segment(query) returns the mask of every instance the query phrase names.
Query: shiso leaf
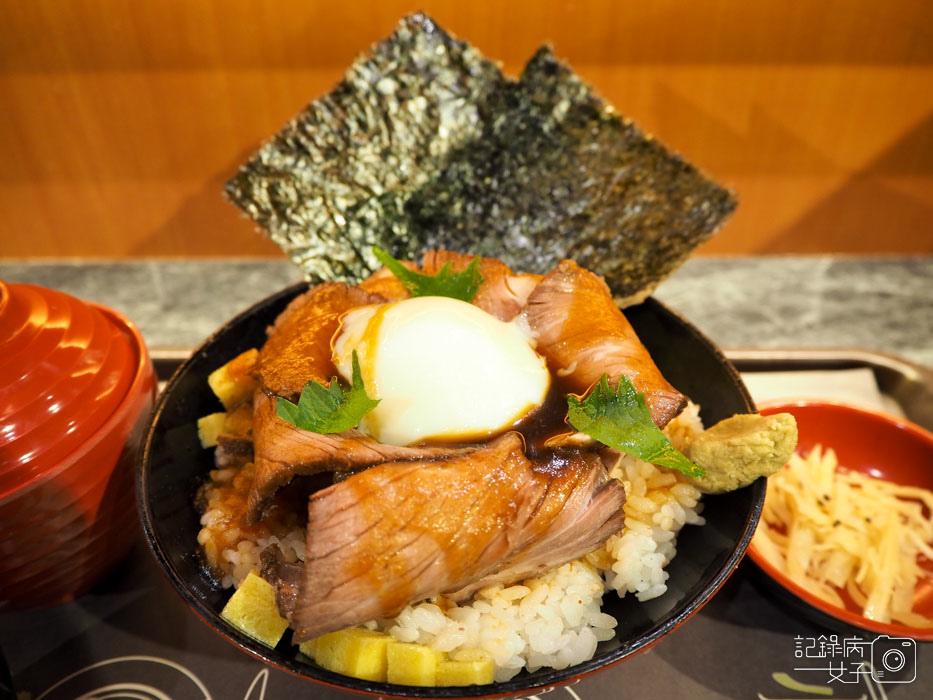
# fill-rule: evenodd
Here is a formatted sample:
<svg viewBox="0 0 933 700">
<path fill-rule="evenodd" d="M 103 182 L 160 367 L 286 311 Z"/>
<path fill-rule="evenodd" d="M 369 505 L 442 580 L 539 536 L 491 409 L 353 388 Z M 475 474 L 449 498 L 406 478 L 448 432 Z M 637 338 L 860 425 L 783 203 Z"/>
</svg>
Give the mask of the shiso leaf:
<svg viewBox="0 0 933 700">
<path fill-rule="evenodd" d="M 621 375 L 615 392 L 608 386 L 607 374 L 603 375 L 583 401 L 572 395 L 568 395 L 568 421 L 577 430 L 587 434 L 601 443 L 649 463 L 678 470 L 694 478 L 705 477 L 705 471 L 693 463 L 675 448 L 653 421 L 644 399 L 644 394 L 638 392 L 626 376 Z"/>
<path fill-rule="evenodd" d="M 330 386 L 326 387 L 315 381 L 309 381 L 303 389 L 297 404 L 281 397 L 276 397 L 276 409 L 278 417 L 301 429 L 322 434 L 339 433 L 357 426 L 362 418 L 379 404 L 379 400 L 370 398 L 366 393 L 361 374 L 357 353 L 353 350 L 352 361 L 352 383 L 349 389 L 342 388 L 336 379 L 332 380 Z"/>
<path fill-rule="evenodd" d="M 373 252 L 379 261 L 388 268 L 410 293 L 412 297 L 427 296 L 437 296 L 448 297 L 471 303 L 483 281 L 478 265 L 479 259 L 475 259 L 461 272 L 451 272 L 451 262 L 446 263 L 435 275 L 429 275 L 410 270 L 379 247 L 374 245 Z"/>
<path fill-rule="evenodd" d="M 450 36 L 422 13 L 404 18 L 394 33 L 355 62 L 332 92 L 314 101 L 255 155 L 227 185 L 227 195 L 262 226 L 311 279 L 356 281 L 380 266 L 371 248 L 378 245 L 397 258 L 412 258 L 431 247 L 500 258 L 517 271 L 545 273 L 567 257 L 603 276 L 623 306 L 642 300 L 729 217 L 736 205 L 734 196 L 618 114 L 545 47 L 532 57 L 518 80 L 508 79 L 473 47 Z"/>
</svg>

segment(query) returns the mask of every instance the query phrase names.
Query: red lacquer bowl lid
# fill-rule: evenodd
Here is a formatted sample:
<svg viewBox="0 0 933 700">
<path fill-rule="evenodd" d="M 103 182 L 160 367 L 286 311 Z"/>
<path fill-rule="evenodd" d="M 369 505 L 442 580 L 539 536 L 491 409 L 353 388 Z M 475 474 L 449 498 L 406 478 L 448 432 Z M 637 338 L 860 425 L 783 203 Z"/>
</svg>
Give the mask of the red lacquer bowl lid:
<svg viewBox="0 0 933 700">
<path fill-rule="evenodd" d="M 136 371 L 137 355 L 130 337 L 98 307 L 61 292 L 29 284 L 7 284 L 0 282 L 0 450 L 0 499 L 38 478 L 78 448 L 108 420 L 128 391 Z"/>
</svg>

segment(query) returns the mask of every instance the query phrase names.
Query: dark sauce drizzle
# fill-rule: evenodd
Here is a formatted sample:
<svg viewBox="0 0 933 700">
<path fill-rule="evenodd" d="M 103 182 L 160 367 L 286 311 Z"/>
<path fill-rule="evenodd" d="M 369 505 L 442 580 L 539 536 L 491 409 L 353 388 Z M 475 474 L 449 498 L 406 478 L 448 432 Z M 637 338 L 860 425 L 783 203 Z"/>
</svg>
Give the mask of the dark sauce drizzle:
<svg viewBox="0 0 933 700">
<path fill-rule="evenodd" d="M 546 446 L 547 441 L 557 436 L 574 431 L 566 421 L 568 407 L 567 402 L 568 390 L 558 378 L 553 378 L 550 388 L 543 403 L 514 424 L 513 429 L 521 434 L 525 442 L 527 456 L 533 460 L 549 457 L 554 450 Z"/>
</svg>

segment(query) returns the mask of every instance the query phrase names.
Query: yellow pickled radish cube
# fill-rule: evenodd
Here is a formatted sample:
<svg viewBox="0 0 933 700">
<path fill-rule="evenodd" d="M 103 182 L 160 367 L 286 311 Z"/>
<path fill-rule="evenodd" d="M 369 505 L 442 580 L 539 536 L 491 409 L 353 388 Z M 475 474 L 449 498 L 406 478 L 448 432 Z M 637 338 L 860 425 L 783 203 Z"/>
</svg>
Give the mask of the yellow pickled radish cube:
<svg viewBox="0 0 933 700">
<path fill-rule="evenodd" d="M 326 634 L 316 638 L 312 657 L 321 666 L 329 670 L 345 675 L 365 680 L 385 681 L 387 677 L 387 647 L 392 640 L 390 636 L 362 628 L 351 628 Z"/>
<path fill-rule="evenodd" d="M 393 640 L 390 636 L 371 632 L 367 635 L 358 635 L 347 642 L 347 659 L 345 669 L 343 673 L 359 679 L 384 682 L 387 680 L 387 646 Z"/>
<path fill-rule="evenodd" d="M 299 651 L 312 660 L 316 660 L 316 654 L 317 638 L 313 638 L 299 644 Z"/>
<path fill-rule="evenodd" d="M 438 663 L 436 675 L 436 686 L 452 686 L 483 685 L 493 683 L 496 666 L 490 657 L 482 660 L 460 661 L 445 660 Z"/>
<path fill-rule="evenodd" d="M 344 664 L 344 660 L 348 637 L 347 630 L 339 630 L 321 635 L 315 639 L 314 660 L 324 668 L 337 672 L 341 672 L 341 668 Z"/>
<path fill-rule="evenodd" d="M 250 374 L 258 362 L 259 352 L 256 348 L 246 351 L 211 373 L 208 377 L 208 384 L 223 405 L 225 409 L 229 410 L 250 397 L 258 386 L 258 381 Z"/>
<path fill-rule="evenodd" d="M 444 659 L 444 655 L 425 645 L 392 641 L 387 647 L 387 680 L 391 683 L 414 686 L 435 686 L 438 663 Z"/>
<path fill-rule="evenodd" d="M 198 437 L 203 448 L 215 447 L 218 443 L 217 436 L 223 432 L 227 414 L 221 412 L 206 415 L 198 419 L 197 423 Z"/>
<path fill-rule="evenodd" d="M 270 647 L 275 647 L 288 627 L 288 621 L 280 616 L 276 601 L 276 590 L 271 584 L 262 579 L 256 571 L 251 571 L 231 597 L 221 612 L 221 617 L 247 634 Z"/>
</svg>

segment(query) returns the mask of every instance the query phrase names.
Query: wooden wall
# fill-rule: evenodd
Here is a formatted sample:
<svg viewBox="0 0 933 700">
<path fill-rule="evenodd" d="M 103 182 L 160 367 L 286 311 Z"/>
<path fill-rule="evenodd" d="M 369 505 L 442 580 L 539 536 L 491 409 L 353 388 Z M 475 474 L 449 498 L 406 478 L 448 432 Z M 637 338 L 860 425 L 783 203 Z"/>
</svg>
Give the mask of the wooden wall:
<svg viewBox="0 0 933 700">
<path fill-rule="evenodd" d="M 700 252 L 722 254 L 813 252 L 933 252 L 933 3 L 922 0 L 579 0 L 322 2 L 315 0 L 0 0 L 0 255 L 7 257 L 273 255 L 279 254 L 221 195 L 222 183 L 251 152 L 312 98 L 332 87 L 356 54 L 390 32 L 401 15 L 422 6 L 445 28 L 472 42 L 514 74 L 540 43 L 547 41 L 617 108 L 739 193 L 741 205 L 729 225 Z"/>
</svg>

